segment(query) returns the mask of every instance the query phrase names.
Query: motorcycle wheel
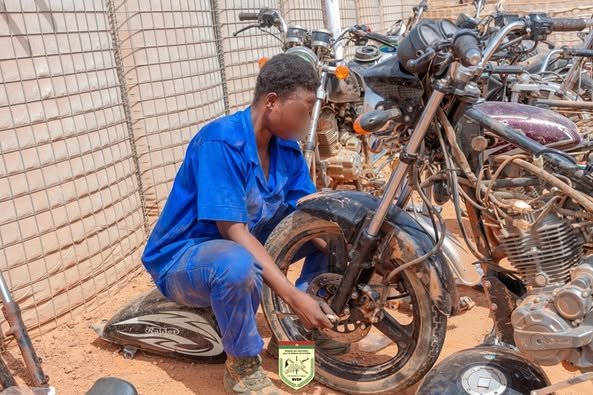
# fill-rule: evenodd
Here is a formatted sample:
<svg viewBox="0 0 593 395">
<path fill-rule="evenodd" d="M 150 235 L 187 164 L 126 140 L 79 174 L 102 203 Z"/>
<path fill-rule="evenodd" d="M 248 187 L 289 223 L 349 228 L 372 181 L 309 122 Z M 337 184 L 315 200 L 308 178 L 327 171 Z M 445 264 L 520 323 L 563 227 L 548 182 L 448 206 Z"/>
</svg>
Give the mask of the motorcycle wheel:
<svg viewBox="0 0 593 395">
<path fill-rule="evenodd" d="M 380 352 L 372 351 L 367 354 L 359 348 L 357 341 L 347 342 L 351 345 L 349 354 L 338 356 L 326 354 L 322 349 L 316 349 L 316 380 L 326 386 L 341 392 L 349 394 L 382 393 L 397 393 L 419 381 L 435 363 L 441 351 L 445 336 L 447 317 L 438 310 L 413 270 L 405 270 L 399 278 L 399 285 L 409 304 L 399 309 L 408 311 L 406 317 L 398 310 L 384 309 L 390 319 L 383 321 L 380 332 L 375 324 L 365 336 L 375 333 L 389 332 L 398 340 Z M 341 228 L 335 223 L 318 218 L 298 210 L 286 218 L 278 225 L 268 239 L 266 248 L 281 270 L 286 274 L 294 256 L 301 246 L 313 238 L 323 238 L 327 242 L 332 241 L 346 249 L 346 244 Z M 274 313 L 278 311 L 285 312 L 291 308 L 268 287 L 264 287 L 262 298 L 262 308 L 274 335 L 281 341 L 297 341 L 310 340 L 312 333 L 305 330 L 299 320 L 294 317 Z M 419 256 L 425 252 L 417 251 Z M 333 249 L 330 254 L 337 252 Z"/>
<path fill-rule="evenodd" d="M 517 395 L 528 394 L 533 390 L 542 388 L 550 384 L 549 380 L 543 370 L 517 353 L 500 347 L 490 346 L 459 351 L 446 358 L 428 373 L 418 388 L 416 395 L 440 395 L 444 394 L 475 395 L 485 394 L 494 395 Z"/>
</svg>

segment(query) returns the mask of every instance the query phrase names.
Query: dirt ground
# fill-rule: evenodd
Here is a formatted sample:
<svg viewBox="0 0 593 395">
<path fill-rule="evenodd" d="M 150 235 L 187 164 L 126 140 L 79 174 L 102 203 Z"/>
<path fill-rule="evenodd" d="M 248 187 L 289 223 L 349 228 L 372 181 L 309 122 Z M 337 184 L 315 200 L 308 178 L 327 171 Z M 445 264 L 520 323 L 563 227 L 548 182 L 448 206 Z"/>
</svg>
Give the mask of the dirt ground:
<svg viewBox="0 0 593 395">
<path fill-rule="evenodd" d="M 59 329 L 34 339 L 34 344 L 39 355 L 43 358 L 45 371 L 50 377 L 50 382 L 57 390 L 58 394 L 82 394 L 99 378 L 105 376 L 116 376 L 128 380 L 136 386 L 140 394 L 173 394 L 177 395 L 198 394 L 216 395 L 224 393 L 222 383 L 224 365 L 202 365 L 168 359 L 139 352 L 133 360 L 124 359 L 120 352 L 120 347 L 100 339 L 91 328 L 92 325 L 108 319 L 127 303 L 153 287 L 148 274 L 141 273 L 107 305 L 101 306 L 101 311 L 86 315 L 76 322 L 72 322 Z M 460 287 L 460 295 L 468 295 L 476 302 L 476 306 L 471 310 L 449 319 L 446 339 L 440 359 L 460 350 L 477 346 L 489 331 L 491 325 L 484 295 L 470 288 Z M 22 378 L 26 378 L 18 350 L 13 347 L 4 356 L 10 368 Z M 277 361 L 264 353 L 264 364 L 273 381 L 288 393 L 295 393 L 282 384 L 277 374 L 278 370 Z M 559 365 L 545 369 L 552 383 L 575 376 L 578 372 L 568 372 Z M 562 395 L 593 394 L 593 382 L 581 384 L 558 393 Z M 297 393 L 304 394 L 338 394 L 322 386 L 312 383 Z M 258 313 L 260 332 L 267 342 L 271 335 L 262 313 Z M 406 390 L 402 395 L 413 395 L 416 387 Z M 454 225 L 450 229 L 455 232 Z"/>
<path fill-rule="evenodd" d="M 59 394 L 83 394 L 95 380 L 103 376 L 116 376 L 126 379 L 135 385 L 141 394 L 173 394 L 177 395 L 200 394 L 214 395 L 224 393 L 222 385 L 223 365 L 201 365 L 167 359 L 145 354 L 139 352 L 134 360 L 124 359 L 119 352 L 119 347 L 99 339 L 90 326 L 95 323 L 108 318 L 126 303 L 152 287 L 149 276 L 142 274 L 133 280 L 127 289 L 114 298 L 101 314 L 90 315 L 34 340 L 35 347 L 44 361 L 44 369 L 50 377 L 50 381 Z M 476 303 L 476 307 L 470 311 L 450 319 L 448 323 L 448 331 L 441 359 L 458 350 L 477 346 L 488 331 L 490 323 L 484 297 L 480 293 L 468 288 L 462 287 L 461 292 L 472 297 Z M 277 360 L 264 354 L 265 367 L 277 385 L 283 385 L 277 375 Z M 570 377 L 576 374 L 565 371 L 560 365 L 546 369 L 552 382 Z M 8 363 L 12 370 L 17 369 L 21 376 L 25 377 L 20 361 L 18 350 L 11 348 L 7 357 Z M 593 393 L 593 384 L 584 383 L 560 393 L 564 395 L 589 394 Z M 307 394 L 338 394 L 322 386 L 313 383 L 298 393 Z M 262 336 L 269 341 L 270 333 L 261 312 L 258 317 Z M 416 390 L 412 387 L 401 395 L 412 395 Z"/>
</svg>

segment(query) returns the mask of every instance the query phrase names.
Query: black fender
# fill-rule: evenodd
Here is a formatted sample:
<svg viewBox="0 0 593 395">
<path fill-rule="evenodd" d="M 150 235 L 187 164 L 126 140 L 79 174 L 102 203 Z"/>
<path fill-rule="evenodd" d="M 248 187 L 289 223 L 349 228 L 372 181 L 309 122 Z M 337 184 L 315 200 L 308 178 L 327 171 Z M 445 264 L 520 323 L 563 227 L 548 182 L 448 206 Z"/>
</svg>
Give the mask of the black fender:
<svg viewBox="0 0 593 395">
<path fill-rule="evenodd" d="M 316 193 L 301 199 L 298 203 L 298 209 L 314 216 L 337 223 L 341 228 L 347 241 L 352 242 L 363 225 L 366 218 L 378 207 L 379 199 L 366 193 L 350 191 L 329 191 Z M 422 283 L 429 293 L 438 310 L 445 315 L 451 315 L 459 304 L 454 275 L 439 252 L 415 267 Z M 413 217 L 392 204 L 386 217 L 385 224 L 393 233 L 398 244 L 402 262 L 407 262 L 430 251 L 436 243 L 433 239 Z"/>
</svg>

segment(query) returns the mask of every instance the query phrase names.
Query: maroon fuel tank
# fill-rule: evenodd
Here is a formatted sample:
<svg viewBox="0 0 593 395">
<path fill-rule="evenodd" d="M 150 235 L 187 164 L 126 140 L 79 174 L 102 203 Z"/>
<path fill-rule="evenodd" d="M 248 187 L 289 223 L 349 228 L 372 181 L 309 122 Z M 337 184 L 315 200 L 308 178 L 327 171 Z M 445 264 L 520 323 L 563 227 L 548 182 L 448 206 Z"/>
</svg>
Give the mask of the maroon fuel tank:
<svg viewBox="0 0 593 395">
<path fill-rule="evenodd" d="M 572 121 L 562 115 L 550 110 L 533 106 L 515 103 L 495 102 L 484 102 L 474 107 L 494 119 L 514 129 L 521 131 L 529 138 L 541 144 L 552 147 L 564 150 L 578 146 L 582 140 L 577 127 Z M 494 146 L 490 147 L 488 154 L 499 154 L 513 149 L 509 144 L 501 140 L 496 142 Z"/>
</svg>

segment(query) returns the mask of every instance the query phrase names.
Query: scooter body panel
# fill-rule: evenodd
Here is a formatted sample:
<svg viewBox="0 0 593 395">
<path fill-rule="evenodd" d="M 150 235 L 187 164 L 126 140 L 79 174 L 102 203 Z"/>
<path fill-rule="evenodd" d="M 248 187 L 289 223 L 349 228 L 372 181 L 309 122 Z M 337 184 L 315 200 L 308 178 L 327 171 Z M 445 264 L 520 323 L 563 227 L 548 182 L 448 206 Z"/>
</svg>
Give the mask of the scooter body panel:
<svg viewBox="0 0 593 395">
<path fill-rule="evenodd" d="M 97 333 L 105 340 L 150 353 L 197 362 L 214 363 L 223 363 L 226 359 L 219 330 L 211 308 L 198 308 L 181 305 L 167 299 L 156 288 L 141 296 L 126 306 L 106 323 L 97 329 Z"/>
</svg>

